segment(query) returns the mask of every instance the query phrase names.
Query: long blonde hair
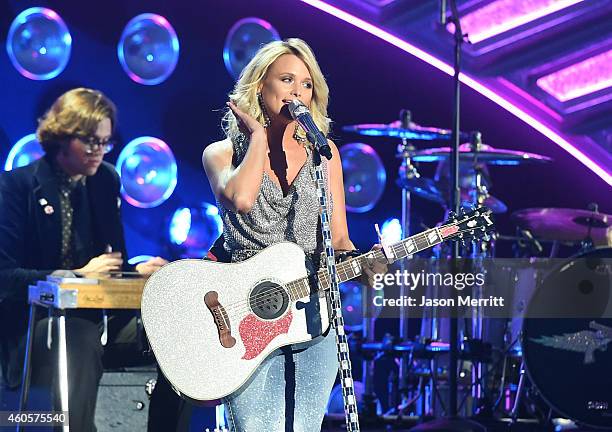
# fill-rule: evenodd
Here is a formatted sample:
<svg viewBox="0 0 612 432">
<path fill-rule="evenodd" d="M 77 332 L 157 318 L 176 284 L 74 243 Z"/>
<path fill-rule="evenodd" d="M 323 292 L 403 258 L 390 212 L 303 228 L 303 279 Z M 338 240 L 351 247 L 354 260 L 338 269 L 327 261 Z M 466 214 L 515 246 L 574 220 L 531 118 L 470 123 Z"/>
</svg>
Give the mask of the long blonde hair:
<svg viewBox="0 0 612 432">
<path fill-rule="evenodd" d="M 295 55 L 304 62 L 311 76 L 313 84 L 313 94 L 310 109 L 314 122 L 325 135 L 329 133 L 331 120 L 327 116 L 327 109 L 329 97 L 329 89 L 311 48 L 302 40 L 297 38 L 291 38 L 281 41 L 274 41 L 264 45 L 242 71 L 233 89 L 229 95 L 230 100 L 236 104 L 238 108 L 251 116 L 261 123 L 265 123 L 264 115 L 257 99 L 258 90 L 270 67 L 280 56 L 287 54 Z M 222 121 L 222 127 L 225 133 L 230 139 L 235 140 L 241 135 L 236 119 L 228 108 L 224 114 Z M 306 134 L 299 126 L 296 134 L 304 141 Z"/>
</svg>

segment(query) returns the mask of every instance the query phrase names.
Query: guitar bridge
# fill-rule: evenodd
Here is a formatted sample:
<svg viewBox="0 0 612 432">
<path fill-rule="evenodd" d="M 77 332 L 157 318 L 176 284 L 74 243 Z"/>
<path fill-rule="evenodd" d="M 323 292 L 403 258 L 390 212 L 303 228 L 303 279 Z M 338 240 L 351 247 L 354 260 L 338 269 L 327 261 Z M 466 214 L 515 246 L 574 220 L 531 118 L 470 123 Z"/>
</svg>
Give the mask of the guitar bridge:
<svg viewBox="0 0 612 432">
<path fill-rule="evenodd" d="M 218 293 L 214 291 L 211 291 L 205 294 L 204 299 L 206 305 L 213 317 L 213 319 L 217 328 L 220 342 L 224 348 L 230 348 L 234 346 L 237 340 L 231 335 L 231 327 L 229 322 L 229 318 L 223 306 L 218 302 Z"/>
</svg>

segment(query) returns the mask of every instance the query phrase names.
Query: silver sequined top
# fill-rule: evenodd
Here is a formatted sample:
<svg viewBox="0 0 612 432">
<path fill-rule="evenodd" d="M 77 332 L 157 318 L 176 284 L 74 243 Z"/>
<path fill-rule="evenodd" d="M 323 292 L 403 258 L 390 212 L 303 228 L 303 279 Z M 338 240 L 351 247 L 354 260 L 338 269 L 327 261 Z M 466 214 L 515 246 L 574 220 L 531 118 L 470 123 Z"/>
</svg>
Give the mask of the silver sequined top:
<svg viewBox="0 0 612 432">
<path fill-rule="evenodd" d="M 282 241 L 289 241 L 298 244 L 308 254 L 318 258 L 323 249 L 322 239 L 320 233 L 319 206 L 315 181 L 316 177 L 312 152 L 308 147 L 306 161 L 285 195 L 280 187 L 264 172 L 260 190 L 253 208 L 246 215 L 234 212 L 224 207 L 221 202 L 217 203 L 224 226 L 225 249 L 231 253 L 233 262 L 241 261 L 250 257 L 263 248 Z M 236 140 L 233 144 L 233 165 L 237 167 L 245 156 L 248 145 L 245 140 Z M 328 177 L 326 159 L 322 159 L 323 172 L 327 189 Z M 333 212 L 331 198 L 328 203 L 329 218 Z"/>
</svg>

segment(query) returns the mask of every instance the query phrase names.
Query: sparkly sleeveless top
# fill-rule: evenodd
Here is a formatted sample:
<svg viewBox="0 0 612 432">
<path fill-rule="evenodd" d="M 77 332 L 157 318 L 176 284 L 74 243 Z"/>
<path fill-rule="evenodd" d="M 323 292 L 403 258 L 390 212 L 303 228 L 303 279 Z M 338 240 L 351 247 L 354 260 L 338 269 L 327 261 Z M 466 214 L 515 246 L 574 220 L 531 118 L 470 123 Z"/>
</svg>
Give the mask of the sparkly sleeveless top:
<svg viewBox="0 0 612 432">
<path fill-rule="evenodd" d="M 266 247 L 282 241 L 289 241 L 297 244 L 309 255 L 318 259 L 323 249 L 323 244 L 320 231 L 319 202 L 317 195 L 315 166 L 311 149 L 307 148 L 307 159 L 285 195 L 279 185 L 264 172 L 261 187 L 253 208 L 245 215 L 226 209 L 217 199 L 217 204 L 224 227 L 223 231 L 225 248 L 232 255 L 232 262 L 242 261 L 252 256 L 258 251 Z M 239 139 L 233 142 L 233 166 L 237 167 L 242 162 L 248 147 L 248 141 Z M 323 158 L 322 165 L 326 188 L 328 188 L 328 172 L 327 161 Z M 332 205 L 331 198 L 328 202 L 329 216 L 331 221 Z"/>
</svg>

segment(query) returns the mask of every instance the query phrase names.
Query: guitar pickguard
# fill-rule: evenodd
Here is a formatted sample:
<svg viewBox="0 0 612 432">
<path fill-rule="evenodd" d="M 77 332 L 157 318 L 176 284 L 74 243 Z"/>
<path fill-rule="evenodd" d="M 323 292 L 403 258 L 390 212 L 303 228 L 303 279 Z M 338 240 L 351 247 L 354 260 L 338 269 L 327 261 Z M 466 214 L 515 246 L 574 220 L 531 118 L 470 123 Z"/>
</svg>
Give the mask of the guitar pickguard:
<svg viewBox="0 0 612 432">
<path fill-rule="evenodd" d="M 285 316 L 275 321 L 265 321 L 260 319 L 254 314 L 247 315 L 239 324 L 239 333 L 246 350 L 242 358 L 245 360 L 250 360 L 258 356 L 276 336 L 287 333 L 293 318 L 291 309 Z"/>
</svg>

